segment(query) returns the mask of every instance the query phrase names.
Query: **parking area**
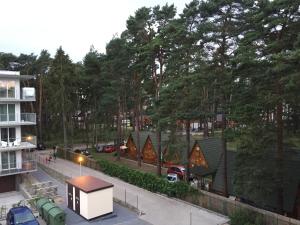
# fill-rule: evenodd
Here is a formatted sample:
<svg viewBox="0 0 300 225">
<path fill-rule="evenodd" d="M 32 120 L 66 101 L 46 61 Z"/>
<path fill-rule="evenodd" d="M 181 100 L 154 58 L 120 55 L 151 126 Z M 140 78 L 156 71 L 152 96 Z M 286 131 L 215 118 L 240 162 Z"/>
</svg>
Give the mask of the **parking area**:
<svg viewBox="0 0 300 225">
<path fill-rule="evenodd" d="M 78 215 L 68 208 L 67 208 L 65 196 L 66 186 L 62 183 L 51 177 L 46 173 L 38 168 L 38 171 L 34 172 L 31 174 L 34 178 L 40 182 L 51 181 L 58 187 L 58 194 L 64 197 L 62 202 L 58 204 L 65 212 L 66 214 L 66 225 L 85 225 L 92 224 L 111 225 L 115 224 L 122 225 L 149 225 L 151 224 L 140 219 L 136 213 L 114 202 L 114 210 L 113 214 L 108 215 L 91 221 L 87 221 L 82 217 Z"/>
</svg>

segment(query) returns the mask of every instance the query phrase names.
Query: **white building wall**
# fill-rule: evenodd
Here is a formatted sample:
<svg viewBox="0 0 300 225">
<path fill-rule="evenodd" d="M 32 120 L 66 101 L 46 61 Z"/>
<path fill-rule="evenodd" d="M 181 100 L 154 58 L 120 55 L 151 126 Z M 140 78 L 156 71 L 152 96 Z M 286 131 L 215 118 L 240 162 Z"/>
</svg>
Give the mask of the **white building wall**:
<svg viewBox="0 0 300 225">
<path fill-rule="evenodd" d="M 16 141 L 21 142 L 21 136 L 22 138 L 21 133 L 21 126 L 16 126 Z"/>
<path fill-rule="evenodd" d="M 15 106 L 16 121 L 18 122 L 21 121 L 21 108 L 20 103 L 16 103 Z"/>
<path fill-rule="evenodd" d="M 84 217 L 88 219 L 89 218 L 88 211 L 88 194 L 80 190 L 80 214 Z"/>
<path fill-rule="evenodd" d="M 106 189 L 105 189 L 89 193 L 88 194 L 88 206 L 87 204 L 88 212 L 88 217 L 85 218 L 90 219 L 97 217 L 113 212 L 113 188 L 108 188 Z"/>
<path fill-rule="evenodd" d="M 17 169 L 21 169 L 22 167 L 22 152 L 20 151 L 16 151 L 16 159 Z"/>
<path fill-rule="evenodd" d="M 16 81 L 15 88 L 15 95 L 16 99 L 20 99 L 21 95 L 20 86 L 20 80 L 16 80 L 15 83 Z"/>
</svg>

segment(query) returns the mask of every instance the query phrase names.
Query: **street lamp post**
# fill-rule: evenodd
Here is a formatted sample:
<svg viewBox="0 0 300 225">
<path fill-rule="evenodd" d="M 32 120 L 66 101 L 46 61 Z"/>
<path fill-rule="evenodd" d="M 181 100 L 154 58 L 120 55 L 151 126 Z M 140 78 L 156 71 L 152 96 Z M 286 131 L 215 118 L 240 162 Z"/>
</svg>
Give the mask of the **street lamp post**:
<svg viewBox="0 0 300 225">
<path fill-rule="evenodd" d="M 83 160 L 83 157 L 81 156 L 80 155 L 78 159 L 80 166 L 80 177 L 82 175 L 82 171 L 81 164 Z"/>
</svg>

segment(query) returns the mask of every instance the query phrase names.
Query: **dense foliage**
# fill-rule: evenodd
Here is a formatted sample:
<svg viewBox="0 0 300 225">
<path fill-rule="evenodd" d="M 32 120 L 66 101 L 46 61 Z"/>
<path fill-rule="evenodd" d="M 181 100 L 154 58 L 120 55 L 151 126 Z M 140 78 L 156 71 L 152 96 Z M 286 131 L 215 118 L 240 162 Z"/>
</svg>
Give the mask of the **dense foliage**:
<svg viewBox="0 0 300 225">
<path fill-rule="evenodd" d="M 144 173 L 115 163 L 110 162 L 106 160 L 98 160 L 100 167 L 101 171 L 111 176 L 120 178 L 122 180 L 129 183 L 153 192 L 165 194 L 171 197 L 183 198 L 188 195 L 197 191 L 191 187 L 187 183 L 182 182 L 169 183 L 165 178 L 159 177 L 153 174 L 148 173 Z"/>
<path fill-rule="evenodd" d="M 264 223 L 262 216 L 253 212 L 244 210 L 237 210 L 239 211 L 235 211 L 231 216 L 230 214 L 230 224 L 233 225 L 263 225 Z"/>
</svg>

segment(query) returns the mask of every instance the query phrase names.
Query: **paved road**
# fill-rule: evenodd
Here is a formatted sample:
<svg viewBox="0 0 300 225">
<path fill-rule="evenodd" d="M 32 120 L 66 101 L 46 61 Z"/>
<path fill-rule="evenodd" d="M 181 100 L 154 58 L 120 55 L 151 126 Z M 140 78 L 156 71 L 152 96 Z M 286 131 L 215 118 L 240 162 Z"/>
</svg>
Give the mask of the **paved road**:
<svg viewBox="0 0 300 225">
<path fill-rule="evenodd" d="M 196 207 L 184 202 L 153 193 L 122 181 L 117 178 L 111 177 L 103 173 L 86 167 L 82 167 L 82 175 L 91 175 L 97 177 L 113 184 L 114 184 L 114 197 L 122 201 L 126 200 L 129 204 L 136 206 L 144 213 L 140 218 L 154 225 L 188 225 L 193 224 L 202 225 L 215 225 L 227 223 L 228 218 L 213 212 L 197 207 Z M 69 177 L 75 177 L 80 175 L 80 169 L 79 165 L 62 159 L 57 159 L 56 162 L 51 162 L 49 167 Z M 42 153 L 39 154 L 43 157 Z M 192 217 L 192 223 L 190 221 Z"/>
</svg>

